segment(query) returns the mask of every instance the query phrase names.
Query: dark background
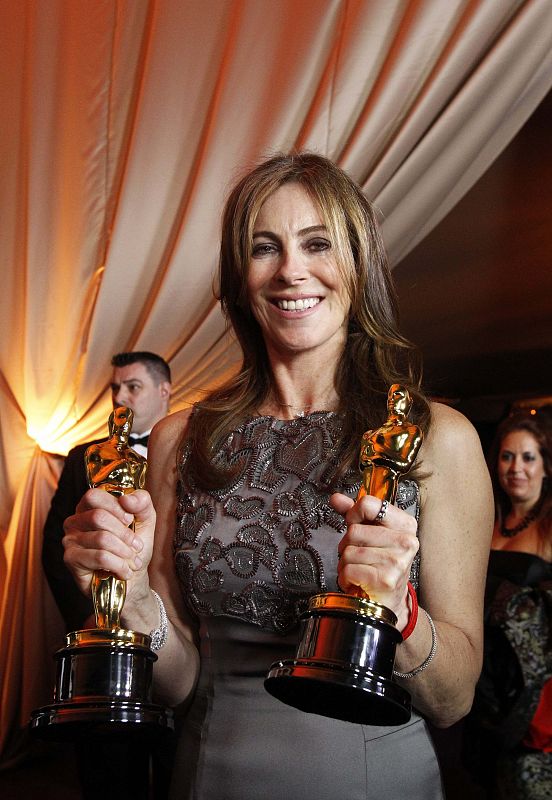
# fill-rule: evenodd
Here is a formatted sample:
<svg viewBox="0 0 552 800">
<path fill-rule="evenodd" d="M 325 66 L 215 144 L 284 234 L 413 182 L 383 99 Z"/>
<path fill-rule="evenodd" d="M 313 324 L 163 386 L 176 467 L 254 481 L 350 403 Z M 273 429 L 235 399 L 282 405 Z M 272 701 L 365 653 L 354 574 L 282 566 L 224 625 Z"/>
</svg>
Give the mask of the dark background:
<svg viewBox="0 0 552 800">
<path fill-rule="evenodd" d="M 426 388 L 434 397 L 446 400 L 473 421 L 486 445 L 497 422 L 516 404 L 538 405 L 552 401 L 552 190 L 552 96 L 550 92 L 504 152 L 460 202 L 422 242 L 395 267 L 393 274 L 399 294 L 402 330 L 424 353 Z"/>
<path fill-rule="evenodd" d="M 517 407 L 539 408 L 552 402 L 552 149 L 552 93 L 547 96 L 509 146 L 443 221 L 395 268 L 393 274 L 400 300 L 402 331 L 423 351 L 426 390 L 436 399 L 443 400 L 464 413 L 478 429 L 484 451 L 487 456 L 498 422 Z M 447 800 L 483 800 L 487 796 L 466 771 L 461 759 L 462 721 L 448 730 L 431 729 L 443 770 Z"/>
</svg>

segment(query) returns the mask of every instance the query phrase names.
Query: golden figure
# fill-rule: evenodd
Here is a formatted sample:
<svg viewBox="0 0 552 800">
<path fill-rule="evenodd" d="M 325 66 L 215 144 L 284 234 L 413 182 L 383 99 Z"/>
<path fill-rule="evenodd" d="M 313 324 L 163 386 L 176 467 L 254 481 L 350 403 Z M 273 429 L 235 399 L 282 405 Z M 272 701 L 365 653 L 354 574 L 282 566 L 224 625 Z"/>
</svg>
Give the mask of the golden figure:
<svg viewBox="0 0 552 800">
<path fill-rule="evenodd" d="M 387 406 L 388 410 L 388 419 L 380 428 L 364 432 L 361 442 L 359 466 L 364 476 L 358 498 L 368 494 L 393 503 L 395 499 L 399 476 L 408 472 L 413 465 L 422 441 L 422 433 L 418 426 L 411 423 L 407 418 L 411 405 L 411 399 L 407 390 L 398 384 L 393 384 L 389 389 Z"/>
<path fill-rule="evenodd" d="M 109 437 L 106 441 L 91 445 L 85 452 L 85 464 L 89 488 L 99 488 L 116 496 L 129 493 L 136 489 L 144 487 L 147 464 L 146 459 L 132 450 L 128 444 L 128 438 L 132 427 L 133 415 L 132 409 L 120 406 L 111 413 L 108 421 Z M 120 628 L 120 615 L 126 595 L 126 581 L 116 578 L 112 573 L 102 570 L 94 571 L 91 587 L 97 628 Z"/>
</svg>

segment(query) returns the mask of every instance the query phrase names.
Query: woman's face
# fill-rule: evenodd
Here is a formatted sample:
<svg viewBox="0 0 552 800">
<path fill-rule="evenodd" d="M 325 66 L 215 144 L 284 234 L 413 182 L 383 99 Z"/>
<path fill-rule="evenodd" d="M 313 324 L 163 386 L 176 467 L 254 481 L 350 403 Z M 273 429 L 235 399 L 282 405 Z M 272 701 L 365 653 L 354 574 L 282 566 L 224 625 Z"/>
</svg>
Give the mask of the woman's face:
<svg viewBox="0 0 552 800">
<path fill-rule="evenodd" d="M 248 267 L 247 288 L 250 308 L 260 326 L 268 351 L 289 354 L 315 350 L 330 360 L 341 353 L 346 339 L 350 304 L 345 285 L 337 266 L 333 243 L 319 211 L 305 189 L 299 183 L 289 183 L 282 186 L 266 199 L 260 210 L 253 231 L 252 257 Z"/>
<path fill-rule="evenodd" d="M 499 453 L 498 464 L 498 477 L 501 486 L 513 502 L 525 502 L 532 505 L 539 499 L 545 474 L 544 464 L 536 438 L 529 431 L 519 430 L 507 434 L 502 441 Z"/>
</svg>

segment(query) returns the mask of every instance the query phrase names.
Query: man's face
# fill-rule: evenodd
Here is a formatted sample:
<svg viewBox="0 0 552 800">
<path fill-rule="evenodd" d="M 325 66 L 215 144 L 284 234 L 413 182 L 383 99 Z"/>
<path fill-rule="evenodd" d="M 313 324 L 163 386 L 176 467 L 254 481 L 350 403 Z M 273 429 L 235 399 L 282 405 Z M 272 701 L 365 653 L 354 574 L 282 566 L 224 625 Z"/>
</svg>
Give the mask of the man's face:
<svg viewBox="0 0 552 800">
<path fill-rule="evenodd" d="M 134 411 L 133 433 L 141 434 L 152 428 L 154 424 L 167 414 L 170 391 L 170 384 L 166 382 L 156 383 L 143 363 L 137 362 L 123 367 L 114 367 L 111 385 L 113 407 L 122 406 L 130 407 Z"/>
</svg>

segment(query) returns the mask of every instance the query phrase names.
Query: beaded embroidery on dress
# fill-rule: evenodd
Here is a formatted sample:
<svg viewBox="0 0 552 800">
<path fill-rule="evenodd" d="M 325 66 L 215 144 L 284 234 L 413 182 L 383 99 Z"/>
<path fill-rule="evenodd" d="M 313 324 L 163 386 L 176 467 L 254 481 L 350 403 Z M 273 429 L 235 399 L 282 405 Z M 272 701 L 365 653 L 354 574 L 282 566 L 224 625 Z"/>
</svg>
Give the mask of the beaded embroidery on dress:
<svg viewBox="0 0 552 800">
<path fill-rule="evenodd" d="M 345 530 L 343 518 L 330 507 L 327 499 L 336 490 L 355 498 L 360 485 L 358 470 L 350 471 L 337 483 L 339 453 L 338 444 L 342 426 L 342 416 L 332 412 L 316 412 L 286 422 L 266 416 L 249 419 L 230 435 L 216 457 L 217 463 L 238 466 L 233 485 L 210 491 L 200 490 L 193 486 L 186 474 L 187 451 L 183 452 L 178 490 L 177 528 L 174 545 L 176 567 L 188 605 L 197 615 L 236 617 L 270 631 L 285 634 L 296 626 L 310 596 L 319 592 L 336 591 L 337 545 Z M 418 486 L 413 480 L 402 480 L 399 486 L 396 504 L 418 518 Z M 416 559 L 411 574 L 411 580 L 417 588 L 418 564 Z"/>
</svg>

